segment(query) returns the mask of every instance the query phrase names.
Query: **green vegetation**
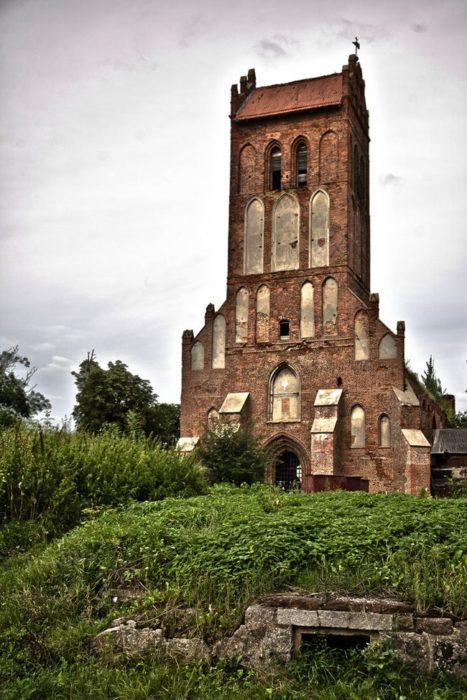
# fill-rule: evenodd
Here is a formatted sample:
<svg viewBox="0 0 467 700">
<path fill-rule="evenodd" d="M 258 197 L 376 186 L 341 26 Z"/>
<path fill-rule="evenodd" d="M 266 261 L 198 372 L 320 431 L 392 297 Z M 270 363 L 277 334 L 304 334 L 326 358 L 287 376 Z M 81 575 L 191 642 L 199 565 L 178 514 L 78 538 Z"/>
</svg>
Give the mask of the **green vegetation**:
<svg viewBox="0 0 467 700">
<path fill-rule="evenodd" d="M 108 362 L 107 369 L 100 368 L 93 350 L 80 365 L 78 372 L 72 372 L 77 387 L 76 404 L 73 410 L 73 416 L 78 428 L 95 434 L 110 425 L 117 426 L 122 434 L 138 432 L 160 439 L 165 445 L 173 445 L 179 436 L 179 406 L 175 404 L 159 404 L 149 381 L 131 373 L 122 361 Z"/>
<path fill-rule="evenodd" d="M 239 622 L 245 606 L 261 594 L 281 590 L 326 590 L 393 595 L 413 602 L 422 611 L 436 604 L 446 613 L 467 614 L 467 501 L 408 497 L 403 495 L 330 492 L 313 495 L 286 492 L 258 485 L 250 487 L 215 486 L 209 495 L 182 499 L 170 498 L 152 503 L 137 503 L 107 511 L 33 554 L 10 557 L 0 571 L 0 682 L 5 698 L 228 698 L 402 698 L 462 698 L 467 691 L 465 682 L 447 677 L 425 678 L 413 669 L 401 668 L 389 652 L 372 649 L 340 659 L 332 651 L 319 649 L 309 660 L 303 660 L 263 677 L 241 668 L 241 660 L 230 664 L 180 666 L 150 655 L 128 658 L 111 651 L 101 657 L 91 651 L 90 640 L 114 618 L 128 615 L 142 623 L 164 615 L 169 621 L 172 611 L 190 608 L 191 618 L 184 633 L 202 636 L 209 642 L 230 633 Z"/>
<path fill-rule="evenodd" d="M 28 358 L 19 355 L 19 347 L 15 346 L 0 353 L 0 428 L 14 424 L 18 418 L 30 418 L 43 411 L 51 408 L 50 402 L 40 393 L 36 391 L 34 387 L 30 387 L 29 384 L 36 370 L 30 363 Z M 20 373 L 18 377 L 18 366 Z"/>
<path fill-rule="evenodd" d="M 271 452 L 263 446 L 263 441 L 261 437 L 254 435 L 252 425 L 240 428 L 236 425 L 225 424 L 220 427 L 207 430 L 203 436 L 197 449 L 197 454 L 206 468 L 208 477 L 212 483 L 251 484 L 263 481 L 266 470 L 271 462 Z"/>
<path fill-rule="evenodd" d="M 111 428 L 95 436 L 83 432 L 71 433 L 66 430 L 42 430 L 17 421 L 16 426 L 0 431 L 0 556 L 64 532 L 79 523 L 84 514 L 91 515 L 93 510 L 125 503 L 131 500 L 143 501 L 156 500 L 170 496 L 190 496 L 206 492 L 207 486 L 204 476 L 194 457 L 182 457 L 174 448 L 164 449 L 158 441 L 140 435 L 126 436 Z"/>
</svg>

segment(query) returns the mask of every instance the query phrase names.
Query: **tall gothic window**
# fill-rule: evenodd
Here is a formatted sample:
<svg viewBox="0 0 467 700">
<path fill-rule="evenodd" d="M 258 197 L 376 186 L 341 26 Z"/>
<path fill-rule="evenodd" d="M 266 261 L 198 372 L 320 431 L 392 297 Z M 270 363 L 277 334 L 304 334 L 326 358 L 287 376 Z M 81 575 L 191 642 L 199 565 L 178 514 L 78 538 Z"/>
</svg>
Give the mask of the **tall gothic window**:
<svg viewBox="0 0 467 700">
<path fill-rule="evenodd" d="M 278 146 L 274 146 L 271 150 L 270 155 L 270 190 L 281 190 L 281 150 Z"/>
<path fill-rule="evenodd" d="M 244 260 L 245 274 L 257 274 L 263 272 L 263 242 L 264 220 L 264 207 L 260 199 L 254 198 L 247 206 L 245 214 Z"/>
<path fill-rule="evenodd" d="M 351 414 L 351 448 L 361 448 L 365 447 L 365 414 L 363 408 L 358 405 L 353 407 Z"/>
<path fill-rule="evenodd" d="M 379 418 L 378 425 L 378 445 L 381 447 L 390 447 L 390 419 L 386 414 L 382 414 Z"/>
<path fill-rule="evenodd" d="M 306 186 L 307 182 L 307 146 L 303 141 L 298 144 L 296 151 L 296 181 L 297 187 L 301 187 Z"/>
<path fill-rule="evenodd" d="M 281 365 L 271 377 L 270 386 L 269 416 L 272 421 L 277 422 L 298 421 L 300 418 L 300 384 L 298 376 L 292 368 L 288 365 Z"/>
<path fill-rule="evenodd" d="M 310 267 L 320 267 L 329 265 L 329 198 L 326 192 L 320 189 L 312 197 L 310 210 Z"/>
<path fill-rule="evenodd" d="M 224 316 L 218 313 L 214 320 L 213 327 L 212 350 L 212 367 L 218 369 L 225 368 L 225 353 L 226 331 L 226 324 Z"/>
</svg>

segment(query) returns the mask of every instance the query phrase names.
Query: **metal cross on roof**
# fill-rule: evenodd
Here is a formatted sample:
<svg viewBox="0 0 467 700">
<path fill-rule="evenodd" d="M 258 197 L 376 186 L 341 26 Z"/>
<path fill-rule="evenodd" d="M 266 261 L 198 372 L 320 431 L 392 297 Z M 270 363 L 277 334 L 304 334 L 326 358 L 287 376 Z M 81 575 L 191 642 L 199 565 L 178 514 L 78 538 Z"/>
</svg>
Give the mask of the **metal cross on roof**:
<svg viewBox="0 0 467 700">
<path fill-rule="evenodd" d="M 360 44 L 358 40 L 358 37 L 356 36 L 354 41 L 352 43 L 355 47 L 355 53 L 358 57 L 358 51 L 360 48 Z"/>
</svg>

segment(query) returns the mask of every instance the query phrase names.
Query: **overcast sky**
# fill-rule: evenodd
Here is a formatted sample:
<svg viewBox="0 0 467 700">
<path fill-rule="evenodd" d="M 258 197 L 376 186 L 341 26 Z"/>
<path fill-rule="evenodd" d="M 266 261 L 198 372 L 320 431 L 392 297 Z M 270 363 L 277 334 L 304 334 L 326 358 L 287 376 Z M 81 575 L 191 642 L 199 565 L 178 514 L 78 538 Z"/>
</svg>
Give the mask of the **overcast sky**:
<svg viewBox="0 0 467 700">
<path fill-rule="evenodd" d="M 370 118 L 371 154 L 372 291 L 380 293 L 381 319 L 394 330 L 398 319 L 406 320 L 406 356 L 419 374 L 431 353 L 443 385 L 456 396 L 458 409 L 467 409 L 467 25 L 466 0 L 327 1 L 301 0 L 235 1 L 216 0 L 0 0 L 0 103 L 0 349 L 15 345 L 37 365 L 36 387 L 52 400 L 54 417 L 70 414 L 75 398 L 71 373 L 93 347 L 101 364 L 119 359 L 151 383 L 162 401 L 179 402 L 181 334 L 187 327 L 199 332 L 208 302 L 220 305 L 226 295 L 230 85 L 254 66 L 259 86 L 339 72 L 353 49 L 351 42 L 358 35 Z"/>
</svg>

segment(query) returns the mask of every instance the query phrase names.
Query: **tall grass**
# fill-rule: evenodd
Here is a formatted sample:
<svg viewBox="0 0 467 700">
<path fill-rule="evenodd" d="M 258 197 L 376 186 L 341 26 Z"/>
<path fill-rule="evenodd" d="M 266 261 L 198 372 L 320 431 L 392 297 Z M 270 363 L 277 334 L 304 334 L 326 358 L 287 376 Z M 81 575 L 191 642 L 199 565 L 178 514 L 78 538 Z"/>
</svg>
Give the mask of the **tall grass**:
<svg viewBox="0 0 467 700">
<path fill-rule="evenodd" d="M 28 528 L 19 528 L 18 523 L 40 519 L 51 535 L 63 533 L 78 523 L 86 510 L 125 503 L 131 500 L 156 500 L 169 496 L 190 496 L 206 492 L 207 487 L 202 471 L 192 456 L 182 456 L 173 448 L 165 448 L 155 440 L 139 436 L 124 436 L 110 429 L 95 437 L 83 432 L 71 433 L 65 430 L 42 430 L 19 423 L 12 428 L 0 431 L 0 525 L 10 524 L 5 530 L 13 541 L 16 534 Z"/>
</svg>

